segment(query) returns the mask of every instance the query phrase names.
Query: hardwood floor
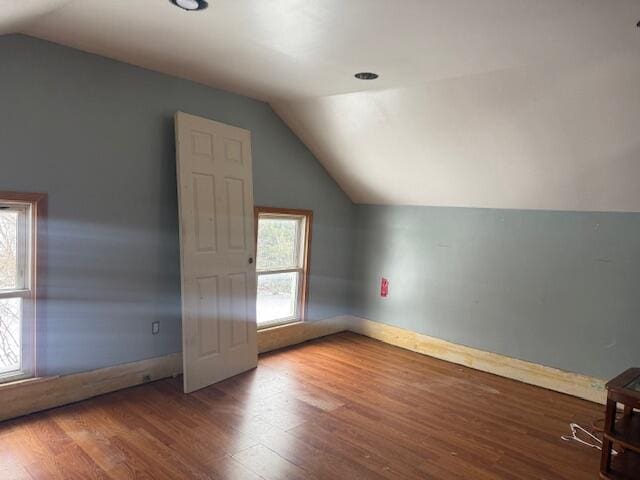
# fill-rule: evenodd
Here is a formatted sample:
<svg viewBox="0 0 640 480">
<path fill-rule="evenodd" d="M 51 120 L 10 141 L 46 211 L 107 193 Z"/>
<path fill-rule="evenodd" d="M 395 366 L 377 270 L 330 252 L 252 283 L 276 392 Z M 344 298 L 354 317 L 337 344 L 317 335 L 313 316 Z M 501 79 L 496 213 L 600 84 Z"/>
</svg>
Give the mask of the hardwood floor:
<svg viewBox="0 0 640 480">
<path fill-rule="evenodd" d="M 603 407 L 585 401 L 427 357 L 347 332 L 262 356 L 257 369 L 190 395 L 182 395 L 180 379 L 164 380 L 0 424 L 0 479 L 128 479 L 349 479 L 559 479 L 576 480 L 597 478 L 599 451 L 561 441 L 559 436 L 568 432 L 571 421 L 586 425 L 603 416 Z"/>
</svg>

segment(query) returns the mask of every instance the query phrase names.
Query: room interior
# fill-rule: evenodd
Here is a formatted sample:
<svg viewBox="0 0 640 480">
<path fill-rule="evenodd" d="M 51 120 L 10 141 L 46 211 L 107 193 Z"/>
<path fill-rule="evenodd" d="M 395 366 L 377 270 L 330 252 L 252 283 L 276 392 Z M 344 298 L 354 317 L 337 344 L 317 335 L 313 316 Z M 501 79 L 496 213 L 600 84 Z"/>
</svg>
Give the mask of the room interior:
<svg viewBox="0 0 640 480">
<path fill-rule="evenodd" d="M 208 0 L 0 0 L 0 479 L 150 479 L 640 479 L 640 223 L 640 3 L 636 0 L 399 0 Z"/>
</svg>

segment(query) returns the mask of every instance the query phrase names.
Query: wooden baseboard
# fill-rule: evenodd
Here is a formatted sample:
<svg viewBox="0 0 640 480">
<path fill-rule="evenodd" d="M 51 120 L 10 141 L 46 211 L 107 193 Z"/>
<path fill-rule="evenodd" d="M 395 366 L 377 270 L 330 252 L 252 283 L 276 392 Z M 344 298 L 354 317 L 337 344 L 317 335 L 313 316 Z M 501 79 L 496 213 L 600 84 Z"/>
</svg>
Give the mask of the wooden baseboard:
<svg viewBox="0 0 640 480">
<path fill-rule="evenodd" d="M 349 317 L 347 321 L 348 330 L 409 350 L 476 369 L 570 395 L 602 404 L 606 403 L 605 381 L 584 375 L 573 373 L 464 346 L 389 325 L 357 317 Z"/>
<path fill-rule="evenodd" d="M 603 404 L 607 398 L 603 380 L 536 364 L 456 344 L 407 330 L 353 316 L 341 316 L 319 321 L 304 322 L 258 331 L 258 350 L 263 353 L 347 330 L 379 340 L 389 344 L 451 362 Z M 0 385 L 0 421 L 60 406 L 147 382 L 180 374 L 182 370 L 182 353 L 178 353 L 160 357 L 66 376 L 39 378 Z"/>
<path fill-rule="evenodd" d="M 100 395 L 152 381 L 177 375 L 182 373 L 182 352 L 170 355 L 86 372 L 63 376 L 35 378 L 6 384 L 0 384 L 0 421 L 9 419 L 91 398 Z M 345 317 L 336 317 L 312 322 L 304 322 L 258 331 L 258 346 L 261 353 L 292 345 L 345 330 Z"/>
<path fill-rule="evenodd" d="M 24 381 L 0 385 L 0 421 L 72 403 L 114 391 L 167 377 L 178 375 L 182 370 L 182 353 L 178 353 L 169 355 L 71 375 L 30 379 Z"/>
<path fill-rule="evenodd" d="M 345 322 L 349 319 L 343 316 L 339 316 L 323 320 L 302 322 L 270 328 L 258 331 L 258 349 L 259 353 L 263 353 L 297 344 L 313 339 L 347 330 Z"/>
</svg>

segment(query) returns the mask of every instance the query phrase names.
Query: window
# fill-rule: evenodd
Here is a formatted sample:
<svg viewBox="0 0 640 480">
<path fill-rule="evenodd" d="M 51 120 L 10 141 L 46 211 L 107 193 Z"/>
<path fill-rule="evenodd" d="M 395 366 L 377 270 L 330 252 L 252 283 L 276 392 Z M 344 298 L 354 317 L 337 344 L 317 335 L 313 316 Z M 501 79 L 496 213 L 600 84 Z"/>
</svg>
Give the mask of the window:
<svg viewBox="0 0 640 480">
<path fill-rule="evenodd" d="M 36 245 L 38 208 L 42 209 L 43 194 L 12 194 L 0 192 L 0 382 L 20 379 L 34 375 L 35 369 L 36 268 Z"/>
<path fill-rule="evenodd" d="M 277 209 L 256 206 L 257 236 L 257 324 L 259 329 L 304 320 L 305 315 L 308 280 L 309 248 L 312 217 L 312 212 L 305 210 Z"/>
</svg>

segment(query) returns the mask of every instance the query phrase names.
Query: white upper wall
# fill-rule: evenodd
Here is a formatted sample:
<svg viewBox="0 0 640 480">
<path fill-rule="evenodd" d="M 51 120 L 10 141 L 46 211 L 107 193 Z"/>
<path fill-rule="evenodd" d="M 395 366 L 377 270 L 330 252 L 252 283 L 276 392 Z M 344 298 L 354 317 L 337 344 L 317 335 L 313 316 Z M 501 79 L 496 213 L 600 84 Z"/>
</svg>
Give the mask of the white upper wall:
<svg viewBox="0 0 640 480">
<path fill-rule="evenodd" d="M 275 104 L 276 111 L 311 148 L 354 201 L 359 203 L 433 205 L 526 209 L 609 211 L 640 211 L 640 54 L 622 52 L 585 65 L 549 69 L 541 68 L 510 70 L 375 92 L 357 93 Z"/>
<path fill-rule="evenodd" d="M 207 11 L 183 12 L 166 0 L 0 0 L 0 32 L 21 32 L 158 71 L 269 101 L 356 202 L 513 208 L 640 211 L 640 190 L 633 185 L 639 173 L 640 51 L 640 0 L 212 0 Z M 372 70 L 382 75 L 374 82 L 354 80 L 354 72 Z"/>
</svg>

